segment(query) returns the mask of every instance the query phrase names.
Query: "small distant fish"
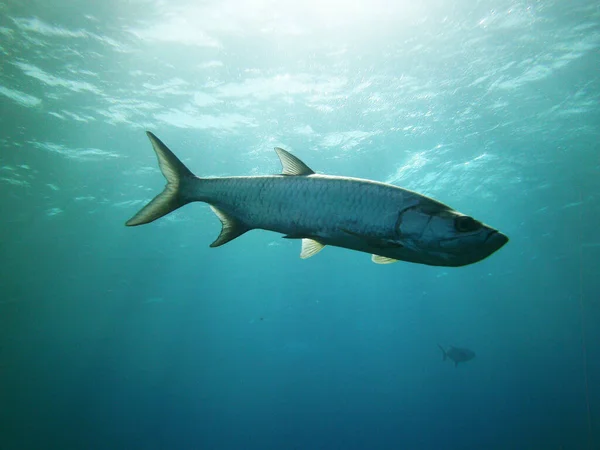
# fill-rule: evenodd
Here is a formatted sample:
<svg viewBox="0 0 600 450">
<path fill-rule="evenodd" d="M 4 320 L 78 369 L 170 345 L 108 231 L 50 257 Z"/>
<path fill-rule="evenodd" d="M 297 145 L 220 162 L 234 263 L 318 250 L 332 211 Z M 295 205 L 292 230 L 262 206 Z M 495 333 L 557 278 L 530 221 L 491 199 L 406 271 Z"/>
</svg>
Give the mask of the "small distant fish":
<svg viewBox="0 0 600 450">
<path fill-rule="evenodd" d="M 456 367 L 460 362 L 464 362 L 468 361 L 472 359 L 476 356 L 474 352 L 468 349 L 464 348 L 460 348 L 452 346 L 449 346 L 448 349 L 444 349 L 441 345 L 437 344 L 443 353 L 443 361 L 449 359 L 453 361 Z"/>
<path fill-rule="evenodd" d="M 372 261 L 379 264 L 389 264 L 400 260 L 428 265 L 457 267 L 475 263 L 497 251 L 508 242 L 508 237 L 498 231 L 431 198 L 393 185 L 363 179 L 317 174 L 302 161 L 281 148 L 274 148 L 283 166 L 281 175 L 197 178 L 153 133 L 147 133 L 158 159 L 159 166 L 167 181 L 165 189 L 127 222 L 127 226 L 147 224 L 191 202 L 198 201 L 208 203 L 222 223 L 221 233 L 210 246 L 217 247 L 227 243 L 253 229 L 262 229 L 284 234 L 284 238 L 302 240 L 301 258 L 306 259 L 318 253 L 327 245 L 340 247 L 371 254 Z"/>
</svg>

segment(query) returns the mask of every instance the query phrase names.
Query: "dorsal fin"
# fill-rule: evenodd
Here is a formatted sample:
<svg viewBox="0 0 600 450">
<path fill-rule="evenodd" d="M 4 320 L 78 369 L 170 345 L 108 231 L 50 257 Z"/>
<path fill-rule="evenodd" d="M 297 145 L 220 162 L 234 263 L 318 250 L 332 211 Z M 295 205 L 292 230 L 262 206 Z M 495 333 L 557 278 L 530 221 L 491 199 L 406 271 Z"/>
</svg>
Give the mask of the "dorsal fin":
<svg viewBox="0 0 600 450">
<path fill-rule="evenodd" d="M 283 168 L 282 173 L 284 175 L 300 176 L 305 175 L 310 175 L 316 173 L 299 159 L 285 150 L 279 147 L 275 147 L 275 151 L 276 151 L 280 159 Z"/>
</svg>

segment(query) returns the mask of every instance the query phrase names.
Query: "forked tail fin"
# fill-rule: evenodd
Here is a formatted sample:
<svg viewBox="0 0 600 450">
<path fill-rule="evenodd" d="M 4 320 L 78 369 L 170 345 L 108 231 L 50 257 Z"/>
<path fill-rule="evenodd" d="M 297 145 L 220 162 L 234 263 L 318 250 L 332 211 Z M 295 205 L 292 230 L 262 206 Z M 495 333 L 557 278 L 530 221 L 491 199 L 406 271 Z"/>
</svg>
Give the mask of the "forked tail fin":
<svg viewBox="0 0 600 450">
<path fill-rule="evenodd" d="M 441 350 L 443 354 L 443 360 L 444 362 L 447 358 L 447 354 L 444 348 L 439 344 L 438 345 L 438 346 Z"/>
<path fill-rule="evenodd" d="M 135 226 L 149 223 L 183 206 L 190 202 L 182 194 L 181 185 L 185 180 L 194 178 L 193 173 L 169 150 L 167 146 L 152 133 L 148 131 L 146 133 L 150 140 L 157 157 L 160 169 L 167 181 L 165 189 L 138 212 L 130 219 L 126 223 L 127 226 Z"/>
</svg>

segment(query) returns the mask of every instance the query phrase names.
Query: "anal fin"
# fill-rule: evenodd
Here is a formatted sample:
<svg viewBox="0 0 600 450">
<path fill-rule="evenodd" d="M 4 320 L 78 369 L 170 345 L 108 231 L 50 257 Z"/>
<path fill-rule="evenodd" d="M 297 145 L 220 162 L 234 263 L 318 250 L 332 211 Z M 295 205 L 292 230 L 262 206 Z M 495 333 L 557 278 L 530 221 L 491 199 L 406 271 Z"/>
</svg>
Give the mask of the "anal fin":
<svg viewBox="0 0 600 450">
<path fill-rule="evenodd" d="M 302 248 L 300 256 L 302 259 L 306 259 L 316 254 L 322 250 L 326 246 L 315 240 L 307 238 L 302 238 Z"/>
<path fill-rule="evenodd" d="M 213 248 L 223 245 L 238 237 L 248 231 L 250 229 L 237 219 L 225 212 L 210 204 L 210 207 L 220 220 L 222 224 L 221 232 L 215 241 L 209 246 Z"/>
</svg>

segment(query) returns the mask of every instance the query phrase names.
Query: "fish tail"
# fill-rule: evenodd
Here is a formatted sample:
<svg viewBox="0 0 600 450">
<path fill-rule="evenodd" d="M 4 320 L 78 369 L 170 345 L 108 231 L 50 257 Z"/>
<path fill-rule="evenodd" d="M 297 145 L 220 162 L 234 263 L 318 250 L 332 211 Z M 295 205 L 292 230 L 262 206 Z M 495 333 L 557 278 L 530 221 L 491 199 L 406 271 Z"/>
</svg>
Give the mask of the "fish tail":
<svg viewBox="0 0 600 450">
<path fill-rule="evenodd" d="M 183 206 L 191 201 L 183 195 L 182 184 L 196 178 L 192 172 L 173 154 L 169 148 L 152 133 L 148 131 L 146 133 L 150 140 L 157 157 L 160 169 L 167 181 L 165 189 L 146 205 L 130 219 L 126 223 L 127 226 L 135 226 L 149 223 Z"/>
<path fill-rule="evenodd" d="M 447 358 L 447 354 L 444 348 L 439 344 L 438 345 L 438 346 L 441 350 L 443 354 L 443 360 L 444 362 Z"/>
</svg>

